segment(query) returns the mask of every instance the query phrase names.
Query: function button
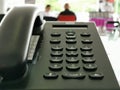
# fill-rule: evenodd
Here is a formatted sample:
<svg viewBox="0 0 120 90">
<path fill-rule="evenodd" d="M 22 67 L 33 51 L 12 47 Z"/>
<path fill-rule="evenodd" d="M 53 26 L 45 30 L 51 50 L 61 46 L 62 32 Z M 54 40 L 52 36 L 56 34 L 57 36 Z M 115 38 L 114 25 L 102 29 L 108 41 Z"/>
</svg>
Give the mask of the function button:
<svg viewBox="0 0 120 90">
<path fill-rule="evenodd" d="M 49 41 L 51 42 L 49 43 L 54 44 L 58 44 L 62 41 L 55 39 Z"/>
<path fill-rule="evenodd" d="M 87 76 L 83 73 L 65 73 L 61 76 L 65 79 L 83 79 Z"/>
<path fill-rule="evenodd" d="M 90 37 L 90 34 L 85 32 L 79 35 L 83 36 L 81 37 Z"/>
<path fill-rule="evenodd" d="M 82 43 L 85 44 L 92 44 L 93 42 L 93 41 L 89 39 L 82 40 Z"/>
<path fill-rule="evenodd" d="M 76 36 L 66 36 L 66 39 L 76 39 Z"/>
<path fill-rule="evenodd" d="M 83 51 L 91 51 L 93 49 L 89 46 L 84 46 L 80 48 L 82 52 Z"/>
<path fill-rule="evenodd" d="M 97 65 L 95 64 L 86 64 L 82 67 L 87 71 L 93 71 L 97 69 Z"/>
<path fill-rule="evenodd" d="M 63 61 L 63 59 L 59 57 L 53 57 L 55 58 L 51 58 L 50 61 L 52 63 L 62 63 Z"/>
<path fill-rule="evenodd" d="M 70 44 L 76 44 L 77 41 L 72 39 L 69 39 L 65 41 L 67 42 L 65 43 Z"/>
<path fill-rule="evenodd" d="M 79 66 L 75 64 L 70 64 L 66 66 L 66 69 L 71 71 L 75 71 L 80 69 L 80 66 Z"/>
<path fill-rule="evenodd" d="M 93 73 L 89 75 L 89 78 L 94 79 L 103 79 L 104 77 L 103 73 Z"/>
<path fill-rule="evenodd" d="M 62 51 L 63 49 L 63 48 L 59 46 L 55 46 L 51 48 L 51 50 L 56 51 Z"/>
<path fill-rule="evenodd" d="M 77 48 L 74 46 L 69 46 L 65 49 L 68 51 L 77 51 Z"/>
<path fill-rule="evenodd" d="M 85 51 L 80 54 L 84 57 L 93 57 L 94 54 L 91 52 L 89 51 Z"/>
<path fill-rule="evenodd" d="M 56 37 L 60 37 L 62 35 L 59 33 L 55 32 L 51 34 L 51 36 Z"/>
<path fill-rule="evenodd" d="M 55 57 L 59 56 L 57 57 L 62 57 L 63 55 L 63 53 L 59 51 L 55 51 L 51 53 L 51 56 Z"/>
<path fill-rule="evenodd" d="M 78 55 L 79 54 L 75 51 L 70 51 L 66 53 L 66 56 L 71 57 L 77 57 Z"/>
<path fill-rule="evenodd" d="M 82 59 L 83 63 L 94 63 L 96 61 L 95 58 L 89 57 L 84 58 Z"/>
<path fill-rule="evenodd" d="M 66 32 L 66 35 L 70 36 L 74 36 L 75 34 L 75 32 L 73 31 L 70 31 Z"/>
<path fill-rule="evenodd" d="M 76 58 L 74 57 L 70 57 L 66 59 L 66 62 L 71 63 L 78 63 L 80 61 Z"/>
<path fill-rule="evenodd" d="M 56 64 L 49 66 L 49 69 L 55 71 L 59 71 L 63 69 L 63 66 L 59 64 Z"/>
<path fill-rule="evenodd" d="M 51 73 L 45 73 L 43 76 L 44 78 L 49 79 L 57 79 L 58 77 L 59 76 L 55 73 L 49 72 Z"/>
</svg>

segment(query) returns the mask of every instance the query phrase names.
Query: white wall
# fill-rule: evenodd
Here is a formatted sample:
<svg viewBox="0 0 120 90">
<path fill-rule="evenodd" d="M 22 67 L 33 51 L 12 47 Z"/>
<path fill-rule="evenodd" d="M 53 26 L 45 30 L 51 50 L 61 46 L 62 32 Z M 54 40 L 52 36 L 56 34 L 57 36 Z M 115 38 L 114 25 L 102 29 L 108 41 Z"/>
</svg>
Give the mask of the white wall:
<svg viewBox="0 0 120 90">
<path fill-rule="evenodd" d="M 7 7 L 11 7 L 23 5 L 25 4 L 25 0 L 6 0 Z"/>
<path fill-rule="evenodd" d="M 6 5 L 5 0 L 0 0 L 0 14 L 4 14 L 6 10 Z"/>
<path fill-rule="evenodd" d="M 0 0 L 0 14 L 5 14 L 7 11 L 7 9 L 12 7 L 17 6 L 24 5 L 25 4 L 25 0 Z"/>
</svg>

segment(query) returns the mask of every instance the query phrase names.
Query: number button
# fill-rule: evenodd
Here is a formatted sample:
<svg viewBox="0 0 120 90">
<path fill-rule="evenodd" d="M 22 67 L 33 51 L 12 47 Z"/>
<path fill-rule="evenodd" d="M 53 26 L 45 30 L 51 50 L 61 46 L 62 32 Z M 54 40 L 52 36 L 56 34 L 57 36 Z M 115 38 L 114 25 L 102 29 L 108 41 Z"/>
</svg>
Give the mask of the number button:
<svg viewBox="0 0 120 90">
<path fill-rule="evenodd" d="M 95 71 L 97 69 L 97 65 L 95 64 L 86 64 L 83 66 L 84 70 L 89 71 Z"/>
<path fill-rule="evenodd" d="M 60 37 L 62 35 L 59 33 L 55 32 L 50 35 L 53 37 Z"/>
<path fill-rule="evenodd" d="M 93 42 L 93 41 L 89 39 L 82 40 L 82 43 L 85 44 L 92 44 Z"/>
<path fill-rule="evenodd" d="M 63 48 L 59 46 L 55 46 L 51 48 L 51 50 L 56 51 L 62 51 L 63 49 Z"/>
<path fill-rule="evenodd" d="M 58 44 L 62 41 L 55 39 L 49 41 L 51 42 L 49 43 L 54 44 Z"/>
<path fill-rule="evenodd" d="M 89 46 L 84 46 L 80 48 L 82 52 L 83 51 L 91 51 L 93 49 Z"/>
<path fill-rule="evenodd" d="M 78 42 L 76 40 L 70 39 L 65 41 L 67 42 L 65 43 L 70 44 L 76 44 Z"/>
<path fill-rule="evenodd" d="M 62 65 L 58 64 L 56 64 L 49 66 L 49 69 L 55 71 L 61 71 L 63 69 Z"/>
<path fill-rule="evenodd" d="M 49 72 L 51 73 L 45 73 L 43 76 L 44 78 L 49 79 L 57 79 L 58 77 L 59 76 L 55 73 Z"/>
<path fill-rule="evenodd" d="M 80 66 L 79 66 L 75 64 L 69 64 L 71 65 L 67 65 L 66 68 L 66 69 L 71 71 L 75 71 L 80 69 Z"/>
<path fill-rule="evenodd" d="M 80 61 L 78 59 L 74 57 L 69 57 L 71 58 L 67 58 L 66 61 L 68 63 L 78 63 Z"/>
<path fill-rule="evenodd" d="M 95 58 L 89 57 L 84 58 L 82 59 L 83 63 L 94 63 L 96 61 Z"/>
<path fill-rule="evenodd" d="M 66 39 L 76 39 L 76 36 L 66 36 Z"/>
<path fill-rule="evenodd" d="M 77 48 L 74 46 L 69 46 L 65 49 L 68 51 L 77 51 Z"/>
<path fill-rule="evenodd" d="M 50 59 L 50 62 L 53 63 L 62 63 L 63 61 L 63 59 L 59 57 L 54 57 Z"/>
<path fill-rule="evenodd" d="M 86 75 L 83 73 L 65 73 L 61 76 L 65 79 L 84 79 Z"/>
<path fill-rule="evenodd" d="M 94 79 L 103 79 L 104 76 L 103 73 L 93 73 L 89 75 L 89 78 Z"/>
<path fill-rule="evenodd" d="M 66 56 L 69 57 L 77 57 L 78 56 L 78 52 L 74 51 L 70 51 L 66 53 Z"/>
<path fill-rule="evenodd" d="M 83 36 L 81 37 L 90 37 L 90 34 L 85 32 L 79 35 Z"/>
<path fill-rule="evenodd" d="M 62 57 L 63 55 L 63 53 L 59 51 L 54 51 L 56 52 L 51 52 L 51 56 L 54 57 Z"/>
<path fill-rule="evenodd" d="M 85 51 L 80 54 L 84 57 L 93 57 L 95 55 L 91 52 L 89 51 Z"/>
</svg>

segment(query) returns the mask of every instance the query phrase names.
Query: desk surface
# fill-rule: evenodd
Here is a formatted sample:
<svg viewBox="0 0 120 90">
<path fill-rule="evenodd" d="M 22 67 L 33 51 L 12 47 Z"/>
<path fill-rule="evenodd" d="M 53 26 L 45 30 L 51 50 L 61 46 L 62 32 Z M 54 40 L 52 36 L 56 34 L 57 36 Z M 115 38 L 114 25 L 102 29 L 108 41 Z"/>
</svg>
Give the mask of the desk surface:
<svg viewBox="0 0 120 90">
<path fill-rule="evenodd" d="M 120 59 L 119 61 L 120 57 L 120 53 L 119 55 L 120 51 L 119 53 L 120 49 L 120 35 L 119 37 L 115 34 L 112 35 L 111 33 L 111 35 L 109 34 L 105 36 L 100 36 L 106 51 L 108 55 L 110 61 L 114 70 L 116 76 L 120 86 L 120 68 L 119 63 L 120 65 Z"/>
</svg>

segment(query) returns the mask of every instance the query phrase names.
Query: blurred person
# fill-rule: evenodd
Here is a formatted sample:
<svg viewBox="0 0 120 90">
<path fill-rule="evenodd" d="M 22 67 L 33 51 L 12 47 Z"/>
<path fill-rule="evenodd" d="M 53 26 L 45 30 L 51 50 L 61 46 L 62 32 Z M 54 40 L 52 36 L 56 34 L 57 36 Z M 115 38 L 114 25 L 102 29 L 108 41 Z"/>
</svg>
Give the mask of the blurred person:
<svg viewBox="0 0 120 90">
<path fill-rule="evenodd" d="M 40 16 L 42 20 L 49 21 L 56 21 L 57 20 L 54 16 L 51 11 L 51 5 L 49 4 L 47 4 L 44 11 L 42 12 L 40 12 Z"/>
<path fill-rule="evenodd" d="M 74 12 L 70 10 L 70 7 L 68 3 L 65 3 L 64 7 L 64 11 L 60 12 L 60 14 L 58 16 L 58 20 L 60 20 L 60 16 L 64 15 L 65 16 L 70 16 L 68 15 L 74 16 L 70 18 L 72 22 L 73 20 L 76 21 L 76 16 Z M 65 19 L 68 20 L 68 19 L 69 18 Z"/>
<path fill-rule="evenodd" d="M 105 1 L 100 3 L 100 11 L 103 12 L 108 12 L 113 13 L 114 12 L 114 8 L 112 3 L 109 2 L 109 0 L 105 0 Z"/>
<path fill-rule="evenodd" d="M 101 12 L 101 5 L 103 2 L 103 0 L 99 0 L 99 12 Z"/>
<path fill-rule="evenodd" d="M 50 13 L 51 9 L 51 5 L 49 4 L 47 4 L 45 8 L 45 11 L 43 12 L 43 16 L 50 16 L 51 14 Z"/>
</svg>

